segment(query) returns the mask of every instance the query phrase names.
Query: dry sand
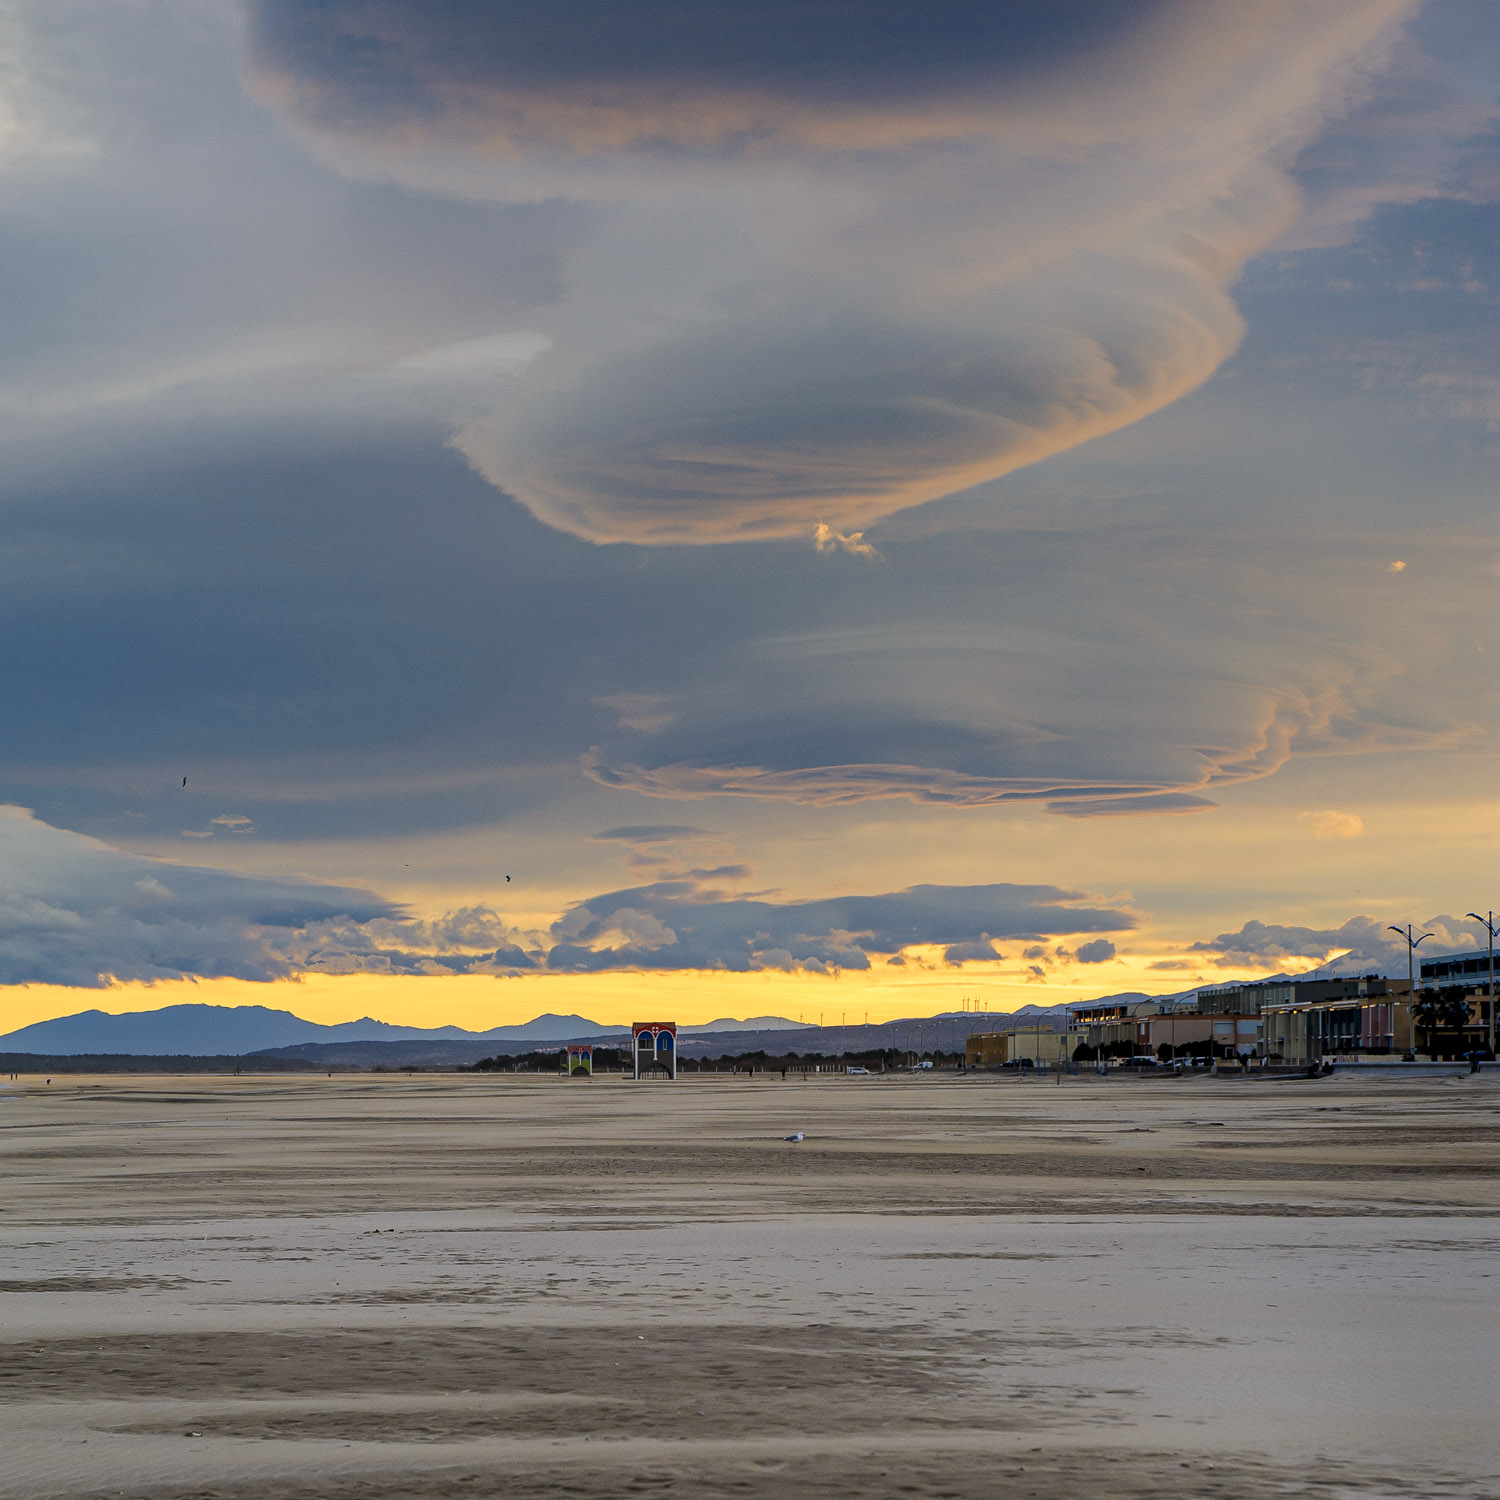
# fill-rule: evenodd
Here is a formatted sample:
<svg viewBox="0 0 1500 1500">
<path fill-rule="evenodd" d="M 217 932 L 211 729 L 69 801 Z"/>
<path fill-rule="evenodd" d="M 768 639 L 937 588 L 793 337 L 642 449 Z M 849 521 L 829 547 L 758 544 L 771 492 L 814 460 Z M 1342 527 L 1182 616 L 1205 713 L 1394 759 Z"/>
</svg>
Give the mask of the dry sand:
<svg viewBox="0 0 1500 1500">
<path fill-rule="evenodd" d="M 467 1075 L 292 1079 L 31 1078 L 0 1093 L 0 1496 L 176 1497 L 689 1496 L 1498 1496 L 1497 1076 L 1293 1081 L 958 1078 L 554 1082 Z"/>
</svg>

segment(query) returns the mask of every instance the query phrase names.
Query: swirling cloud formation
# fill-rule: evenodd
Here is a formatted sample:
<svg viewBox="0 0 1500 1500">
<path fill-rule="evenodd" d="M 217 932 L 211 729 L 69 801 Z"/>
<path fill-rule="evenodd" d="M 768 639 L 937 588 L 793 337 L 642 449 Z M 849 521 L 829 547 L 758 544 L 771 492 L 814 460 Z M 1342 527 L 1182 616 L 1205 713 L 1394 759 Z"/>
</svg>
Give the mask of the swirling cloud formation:
<svg viewBox="0 0 1500 1500">
<path fill-rule="evenodd" d="M 799 535 L 851 535 L 888 514 L 995 478 L 1140 419 L 1202 383 L 1236 347 L 1242 325 L 1226 289 L 1247 257 L 1287 228 L 1298 198 L 1279 166 L 1342 103 L 1352 78 L 1372 64 L 1410 0 L 1266 0 L 1240 6 L 991 0 L 934 7 L 911 0 L 647 0 L 538 7 L 505 0 L 252 0 L 250 83 L 322 157 L 347 173 L 482 202 L 576 201 L 596 211 L 591 238 L 569 258 L 561 297 L 532 320 L 540 349 L 525 387 L 502 404 L 469 401 L 456 417 L 458 445 L 480 471 L 550 524 L 598 542 L 701 543 Z"/>
</svg>

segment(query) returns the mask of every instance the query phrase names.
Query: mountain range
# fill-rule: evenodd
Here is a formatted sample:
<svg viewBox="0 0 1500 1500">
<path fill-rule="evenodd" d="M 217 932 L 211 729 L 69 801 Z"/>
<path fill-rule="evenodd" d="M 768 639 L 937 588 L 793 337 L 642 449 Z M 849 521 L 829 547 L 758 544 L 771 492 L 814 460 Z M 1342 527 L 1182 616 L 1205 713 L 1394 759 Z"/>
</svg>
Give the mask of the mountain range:
<svg viewBox="0 0 1500 1500">
<path fill-rule="evenodd" d="M 198 1004 L 184 1004 L 114 1015 L 96 1009 L 33 1024 L 0 1036 L 0 1050 L 55 1055 L 92 1054 L 205 1056 L 236 1055 L 309 1044 L 392 1042 L 550 1042 L 618 1035 L 624 1028 L 604 1026 L 577 1015 L 543 1014 L 524 1024 L 474 1031 L 452 1026 L 430 1028 L 404 1027 L 368 1018 L 328 1025 L 307 1021 L 286 1011 L 256 1005 L 232 1007 Z M 725 1017 L 700 1026 L 679 1028 L 683 1034 L 803 1029 L 800 1022 L 767 1015 L 740 1021 Z"/>
</svg>

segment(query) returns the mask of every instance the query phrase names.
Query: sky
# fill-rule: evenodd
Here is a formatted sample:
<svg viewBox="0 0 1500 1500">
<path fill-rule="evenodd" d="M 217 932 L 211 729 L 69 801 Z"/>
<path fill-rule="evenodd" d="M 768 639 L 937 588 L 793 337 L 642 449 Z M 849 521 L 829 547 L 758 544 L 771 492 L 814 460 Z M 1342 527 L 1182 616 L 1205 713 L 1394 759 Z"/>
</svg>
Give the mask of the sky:
<svg viewBox="0 0 1500 1500">
<path fill-rule="evenodd" d="M 1500 409 L 1500 32 L 1490 0 L 1077 0 L 920 6 L 909 0 L 572 0 L 539 9 L 505 0 L 3 0 L 0 49 L 0 1030 L 92 1007 L 121 1011 L 194 1000 L 277 1005 L 312 1019 L 499 1026 L 542 1013 L 859 1019 L 1040 1004 L 1294 972 L 1405 972 L 1407 922 L 1445 952 L 1483 939 L 1466 913 L 1496 907 Z"/>
</svg>

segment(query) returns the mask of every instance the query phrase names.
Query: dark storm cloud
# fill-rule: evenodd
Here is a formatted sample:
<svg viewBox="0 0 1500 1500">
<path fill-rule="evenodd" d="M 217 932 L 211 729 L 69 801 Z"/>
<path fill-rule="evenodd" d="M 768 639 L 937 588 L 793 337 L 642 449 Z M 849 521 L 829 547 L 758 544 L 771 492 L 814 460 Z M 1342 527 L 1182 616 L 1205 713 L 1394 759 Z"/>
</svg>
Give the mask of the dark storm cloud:
<svg viewBox="0 0 1500 1500">
<path fill-rule="evenodd" d="M 1080 905 L 1083 895 L 1048 885 L 920 886 L 888 894 L 788 902 L 729 898 L 706 891 L 699 881 L 681 880 L 601 894 L 576 905 L 551 929 L 556 942 L 546 957 L 549 969 L 584 973 L 613 968 L 750 970 L 763 969 L 867 969 L 872 955 L 894 955 L 910 945 L 939 945 L 966 958 L 996 958 L 991 937 L 1034 937 L 1129 929 L 1136 923 L 1133 913 Z"/>
</svg>

